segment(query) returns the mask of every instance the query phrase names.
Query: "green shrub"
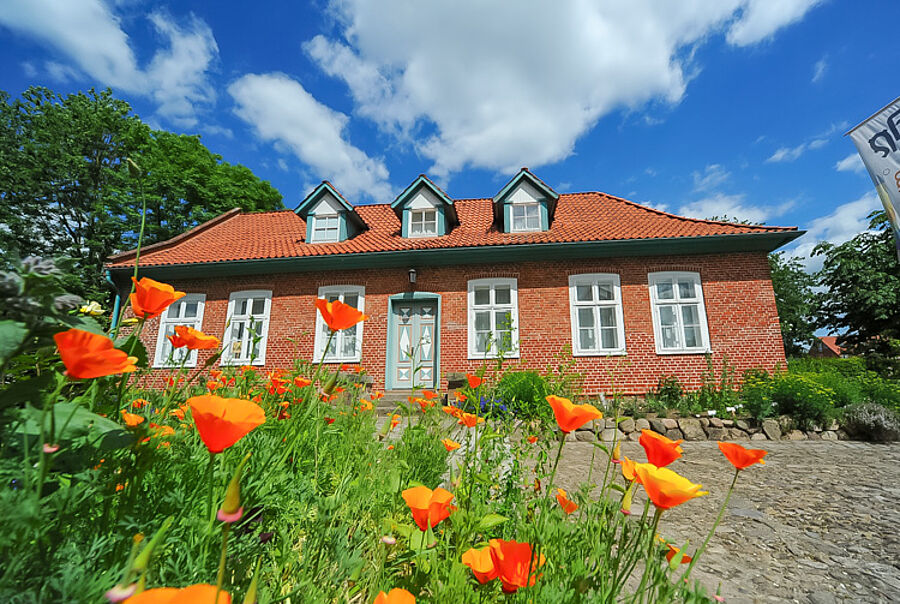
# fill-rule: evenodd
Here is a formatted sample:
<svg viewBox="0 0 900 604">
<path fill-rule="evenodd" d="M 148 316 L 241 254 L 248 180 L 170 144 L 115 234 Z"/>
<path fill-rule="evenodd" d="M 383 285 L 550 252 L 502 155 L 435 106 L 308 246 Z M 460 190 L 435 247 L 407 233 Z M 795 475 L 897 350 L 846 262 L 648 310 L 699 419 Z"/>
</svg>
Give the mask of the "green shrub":
<svg viewBox="0 0 900 604">
<path fill-rule="evenodd" d="M 809 375 L 786 373 L 777 375 L 773 378 L 771 392 L 772 398 L 776 406 L 778 413 L 791 416 L 794 421 L 802 428 L 809 428 L 814 425 L 821 425 L 834 416 L 834 391 L 822 385 Z"/>
<path fill-rule="evenodd" d="M 657 405 L 661 406 L 662 410 L 668 408 L 675 409 L 680 405 L 681 401 L 685 394 L 685 389 L 676 376 L 670 375 L 661 377 L 658 382 L 657 387 L 649 393 L 649 398 Z"/>
<path fill-rule="evenodd" d="M 552 414 L 546 402 L 546 395 L 555 394 L 548 383 L 537 371 L 510 371 L 503 374 L 496 386 L 494 400 L 499 400 L 506 404 L 508 410 L 521 419 L 531 419 L 539 417 L 546 419 L 552 419 Z"/>
<path fill-rule="evenodd" d="M 775 415 L 775 408 L 772 396 L 773 379 L 765 370 L 757 369 L 744 371 L 740 396 L 744 410 L 755 419 L 763 419 Z"/>
<path fill-rule="evenodd" d="M 727 407 L 734 407 L 738 402 L 738 396 L 734 386 L 734 371 L 726 355 L 722 360 L 721 370 L 718 377 L 710 354 L 706 356 L 707 369 L 702 376 L 701 386 L 697 393 L 697 405 L 700 411 L 714 410 L 721 414 L 725 413 Z"/>
<path fill-rule="evenodd" d="M 845 410 L 842 423 L 844 428 L 849 434 L 865 440 L 882 441 L 891 441 L 900 440 L 900 414 L 883 406 L 873 403 L 863 403 L 849 407 Z"/>
</svg>

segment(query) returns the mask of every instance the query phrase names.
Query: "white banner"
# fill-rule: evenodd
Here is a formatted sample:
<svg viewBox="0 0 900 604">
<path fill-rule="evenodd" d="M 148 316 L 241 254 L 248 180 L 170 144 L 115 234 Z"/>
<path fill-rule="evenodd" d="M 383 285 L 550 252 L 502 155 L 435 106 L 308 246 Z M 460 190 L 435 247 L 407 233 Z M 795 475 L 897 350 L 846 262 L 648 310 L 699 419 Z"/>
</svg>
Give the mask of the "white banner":
<svg viewBox="0 0 900 604">
<path fill-rule="evenodd" d="M 871 177 L 891 223 L 898 252 L 900 256 L 900 197 L 900 97 L 856 127 L 848 133 L 853 141 Z"/>
</svg>

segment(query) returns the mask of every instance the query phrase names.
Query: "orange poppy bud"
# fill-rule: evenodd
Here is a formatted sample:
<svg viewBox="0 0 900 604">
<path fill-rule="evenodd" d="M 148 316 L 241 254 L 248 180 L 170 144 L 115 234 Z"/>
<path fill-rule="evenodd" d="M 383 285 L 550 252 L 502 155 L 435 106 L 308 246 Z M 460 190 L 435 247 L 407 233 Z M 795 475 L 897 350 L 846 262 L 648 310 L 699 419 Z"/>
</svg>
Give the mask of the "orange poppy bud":
<svg viewBox="0 0 900 604">
<path fill-rule="evenodd" d="M 217 337 L 206 334 L 189 326 L 177 325 L 174 329 L 176 334 L 167 336 L 169 340 L 174 348 L 186 347 L 190 350 L 213 349 L 219 347 L 220 341 Z"/>
<path fill-rule="evenodd" d="M 542 554 L 539 560 L 533 560 L 534 555 L 530 544 L 496 539 L 491 539 L 489 544 L 492 560 L 502 584 L 503 591 L 507 593 L 513 593 L 520 588 L 532 586 L 540 576 L 535 571 L 547 561 Z M 529 577 L 529 568 L 532 572 Z"/>
<path fill-rule="evenodd" d="M 211 453 L 219 453 L 231 446 L 252 430 L 265 422 L 265 413 L 259 405 L 247 400 L 232 398 L 224 398 L 209 394 L 189 398 L 187 402 L 190 406 L 193 418 L 201 438 Z"/>
<path fill-rule="evenodd" d="M 401 416 L 396 414 L 395 414 L 391 416 L 390 427 L 390 429 L 392 430 L 399 424 L 401 420 Z"/>
<path fill-rule="evenodd" d="M 171 285 L 165 284 L 146 277 L 138 281 L 131 277 L 135 287 L 135 292 L 130 295 L 130 300 L 134 315 L 141 318 L 148 319 L 158 316 L 174 302 L 185 296 L 185 292 L 175 291 Z"/>
<path fill-rule="evenodd" d="M 448 438 L 445 438 L 441 441 L 444 446 L 448 452 L 450 452 L 456 449 L 460 448 L 461 444 Z"/>
<path fill-rule="evenodd" d="M 730 463 L 738 470 L 742 470 L 757 463 L 765 465 L 763 458 L 767 454 L 767 451 L 758 449 L 748 449 L 736 443 L 726 442 L 718 442 L 718 446 Z"/>
<path fill-rule="evenodd" d="M 471 428 L 485 421 L 484 418 L 475 415 L 467 412 L 464 412 L 459 415 L 459 419 L 458 424 Z"/>
<path fill-rule="evenodd" d="M 557 488 L 556 498 L 566 515 L 569 515 L 578 509 L 579 506 L 574 502 L 568 499 L 566 491 L 560 488 Z"/>
<path fill-rule="evenodd" d="M 639 442 L 644 449 L 649 463 L 661 468 L 666 466 L 682 456 L 683 451 L 680 445 L 684 440 L 674 441 L 666 437 L 651 430 L 643 429 L 641 435 Z"/>
<path fill-rule="evenodd" d="M 226 494 L 222 505 L 217 514 L 217 519 L 226 523 L 232 523 L 240 520 L 243 514 L 243 509 L 240 498 L 240 482 L 243 468 L 250 459 L 251 453 L 248 452 L 238 465 L 232 478 L 226 490 Z"/>
<path fill-rule="evenodd" d="M 696 484 L 667 468 L 661 468 L 649 463 L 635 464 L 635 473 L 647 493 L 648 497 L 658 509 L 669 509 L 696 497 L 709 494 L 705 491 L 700 491 L 702 485 Z"/>
<path fill-rule="evenodd" d="M 139 415 L 126 412 L 124 409 L 121 412 L 123 420 L 128 427 L 135 427 L 145 421 L 145 418 Z"/>
<path fill-rule="evenodd" d="M 382 591 L 378 594 L 372 604 L 415 604 L 415 598 L 411 593 L 404 589 L 398 588 L 394 588 L 388 593 Z"/>
<path fill-rule="evenodd" d="M 478 549 L 472 548 L 463 553 L 461 560 L 463 564 L 469 567 L 478 581 L 483 584 L 497 578 L 498 572 L 494 565 L 490 547 L 488 546 Z"/>
<path fill-rule="evenodd" d="M 591 404 L 574 405 L 569 399 L 552 395 L 548 395 L 546 399 L 552 408 L 557 422 L 562 432 L 567 433 L 574 431 L 590 421 L 602 418 L 602 413 Z"/>
<path fill-rule="evenodd" d="M 621 463 L 621 442 L 617 442 L 612 454 L 611 459 L 612 463 L 616 464 Z"/>
<path fill-rule="evenodd" d="M 633 493 L 635 489 L 635 482 L 631 482 L 628 487 L 623 497 L 620 508 L 621 513 L 627 516 L 631 514 L 631 510 L 633 499 Z"/>
<path fill-rule="evenodd" d="M 440 487 L 433 491 L 425 486 L 419 486 L 404 490 L 401 494 L 411 511 L 415 522 L 421 531 L 425 531 L 430 527 L 434 527 L 456 510 L 456 507 L 450 504 L 454 497 L 452 493 Z"/>
<path fill-rule="evenodd" d="M 116 349 L 111 339 L 105 336 L 77 329 L 70 329 L 53 335 L 63 363 L 66 368 L 65 374 L 74 379 L 88 379 L 136 371 L 137 358 L 128 356 L 126 352 Z"/>
<path fill-rule="evenodd" d="M 357 309 L 338 300 L 331 302 L 321 298 L 315 300 L 315 305 L 319 311 L 323 319 L 332 331 L 338 331 L 350 328 L 360 322 L 368 319 L 368 317 Z"/>
<path fill-rule="evenodd" d="M 484 383 L 484 379 L 476 375 L 468 374 L 467 372 L 466 377 L 467 381 L 470 388 L 475 389 Z"/>
</svg>

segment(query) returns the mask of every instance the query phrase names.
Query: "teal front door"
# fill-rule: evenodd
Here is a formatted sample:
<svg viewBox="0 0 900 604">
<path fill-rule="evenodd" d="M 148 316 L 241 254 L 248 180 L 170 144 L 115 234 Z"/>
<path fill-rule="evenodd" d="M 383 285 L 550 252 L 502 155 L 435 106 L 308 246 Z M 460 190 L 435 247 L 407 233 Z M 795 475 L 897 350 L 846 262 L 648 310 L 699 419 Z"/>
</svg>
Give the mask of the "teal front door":
<svg viewBox="0 0 900 604">
<path fill-rule="evenodd" d="M 433 388 L 438 370 L 435 362 L 438 342 L 437 301 L 396 301 L 392 302 L 392 336 L 389 340 L 393 347 L 389 352 L 391 379 L 390 384 L 395 389 L 410 389 L 414 387 Z"/>
</svg>

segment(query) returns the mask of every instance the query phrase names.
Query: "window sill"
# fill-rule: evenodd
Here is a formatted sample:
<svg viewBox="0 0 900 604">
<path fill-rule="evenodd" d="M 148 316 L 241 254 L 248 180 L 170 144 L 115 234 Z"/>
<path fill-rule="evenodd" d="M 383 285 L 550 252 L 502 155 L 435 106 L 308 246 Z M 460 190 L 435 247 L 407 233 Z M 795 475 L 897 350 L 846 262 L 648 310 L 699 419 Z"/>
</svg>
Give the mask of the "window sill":
<svg viewBox="0 0 900 604">
<path fill-rule="evenodd" d="M 627 356 L 627 353 L 625 349 L 615 349 L 617 350 L 601 351 L 573 351 L 572 356 L 575 357 L 600 357 L 623 356 Z"/>
<path fill-rule="evenodd" d="M 183 367 L 185 369 L 194 369 L 198 366 L 196 362 L 194 363 L 188 363 L 183 365 L 179 364 L 154 363 L 151 367 L 153 369 L 179 369 Z"/>
<path fill-rule="evenodd" d="M 265 366 L 265 358 L 259 358 L 250 363 L 249 361 L 241 360 L 230 360 L 220 359 L 219 364 L 221 366 Z"/>
<path fill-rule="evenodd" d="M 657 349 L 656 351 L 657 355 L 669 356 L 672 355 L 699 355 L 712 354 L 711 348 L 704 348 L 702 349 L 688 349 L 666 350 Z"/>
<path fill-rule="evenodd" d="M 469 352 L 467 359 L 476 361 L 481 360 L 496 360 L 501 358 L 501 355 L 495 354 L 488 354 L 480 353 L 474 354 L 471 352 Z M 515 351 L 502 355 L 503 359 L 519 359 L 520 355 L 519 351 Z"/>
</svg>

